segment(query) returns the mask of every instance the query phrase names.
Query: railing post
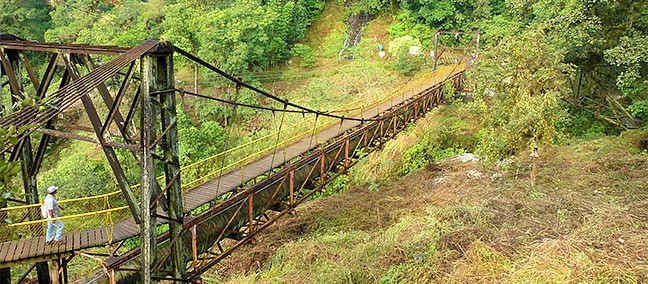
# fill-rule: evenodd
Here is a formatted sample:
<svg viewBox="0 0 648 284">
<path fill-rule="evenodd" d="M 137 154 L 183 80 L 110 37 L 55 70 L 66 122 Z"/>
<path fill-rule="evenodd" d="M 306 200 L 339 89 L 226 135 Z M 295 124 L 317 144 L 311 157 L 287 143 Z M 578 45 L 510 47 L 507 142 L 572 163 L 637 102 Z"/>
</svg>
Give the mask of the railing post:
<svg viewBox="0 0 648 284">
<path fill-rule="evenodd" d="M 193 265 L 195 271 L 198 267 L 198 259 L 197 240 L 197 225 L 193 225 L 191 230 L 192 236 L 192 249 Z"/>
<path fill-rule="evenodd" d="M 321 152 L 320 173 L 320 182 L 322 186 L 323 186 L 325 179 L 325 152 L 322 148 Z M 322 187 L 322 191 L 324 191 L 324 187 Z"/>
<path fill-rule="evenodd" d="M 350 164 L 349 151 L 349 140 L 348 136 L 345 140 L 344 144 L 345 150 L 345 159 L 344 164 L 345 162 L 345 168 L 348 169 Z"/>
<path fill-rule="evenodd" d="M 254 231 L 254 223 L 253 225 L 254 219 L 254 207 L 253 198 L 254 192 L 251 192 L 248 196 L 248 235 L 251 235 Z"/>
<path fill-rule="evenodd" d="M 289 182 L 290 194 L 290 207 L 292 211 L 292 209 L 294 205 L 294 169 L 290 171 L 290 178 Z"/>
</svg>

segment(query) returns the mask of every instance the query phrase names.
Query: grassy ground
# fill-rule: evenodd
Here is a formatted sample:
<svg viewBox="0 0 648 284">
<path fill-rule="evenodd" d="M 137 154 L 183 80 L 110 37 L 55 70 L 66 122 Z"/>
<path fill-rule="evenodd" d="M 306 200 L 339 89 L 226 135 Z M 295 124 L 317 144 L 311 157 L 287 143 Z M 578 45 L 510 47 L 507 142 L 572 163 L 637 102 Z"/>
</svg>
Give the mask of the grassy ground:
<svg viewBox="0 0 648 284">
<path fill-rule="evenodd" d="M 618 137 L 606 137 L 591 141 L 573 141 L 567 145 L 541 148 L 538 184 L 532 188 L 529 178 L 532 163 L 527 152 L 508 161 L 496 163 L 443 160 L 429 165 L 409 176 L 383 181 L 374 191 L 364 187 L 352 187 L 345 193 L 318 199 L 298 208 L 296 217 L 285 218 L 258 237 L 259 245 L 245 247 L 203 276 L 207 283 L 534 283 L 645 283 L 648 279 L 648 153 L 645 148 L 648 135 L 644 132 L 627 132 Z M 389 143 L 407 146 L 413 138 L 410 132 Z M 375 153 L 357 167 L 365 167 L 376 159 L 382 159 L 381 153 Z"/>
</svg>

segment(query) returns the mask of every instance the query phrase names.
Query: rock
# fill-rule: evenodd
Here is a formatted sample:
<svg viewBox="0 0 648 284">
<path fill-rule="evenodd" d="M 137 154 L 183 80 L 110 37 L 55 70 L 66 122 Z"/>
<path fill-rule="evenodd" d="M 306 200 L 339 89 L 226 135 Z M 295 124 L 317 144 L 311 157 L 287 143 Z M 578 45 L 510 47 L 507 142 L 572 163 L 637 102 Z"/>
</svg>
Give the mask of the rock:
<svg viewBox="0 0 648 284">
<path fill-rule="evenodd" d="M 442 177 L 438 177 L 429 182 L 427 186 L 427 189 L 433 189 L 447 180 L 447 176 L 440 176 Z"/>
<path fill-rule="evenodd" d="M 504 176 L 501 173 L 497 172 L 495 173 L 491 176 L 491 181 L 495 181 L 500 179 Z"/>
<path fill-rule="evenodd" d="M 496 162 L 497 167 L 501 168 L 509 165 L 513 164 L 514 161 L 510 158 L 505 158 L 507 159 L 500 160 Z"/>
<path fill-rule="evenodd" d="M 475 170 L 469 170 L 467 173 L 468 178 L 474 179 L 481 178 L 483 175 L 484 174 L 480 172 Z"/>
<path fill-rule="evenodd" d="M 451 161 L 460 161 L 465 163 L 466 162 L 473 162 L 478 161 L 478 159 L 474 154 L 470 153 L 466 153 L 452 158 Z"/>
</svg>

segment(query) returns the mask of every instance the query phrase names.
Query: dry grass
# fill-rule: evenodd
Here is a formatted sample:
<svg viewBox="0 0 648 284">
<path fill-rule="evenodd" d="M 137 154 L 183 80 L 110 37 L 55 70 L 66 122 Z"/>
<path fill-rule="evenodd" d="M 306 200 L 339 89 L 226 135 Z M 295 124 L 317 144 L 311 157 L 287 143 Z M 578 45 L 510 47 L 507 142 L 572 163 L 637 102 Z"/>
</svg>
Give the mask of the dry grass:
<svg viewBox="0 0 648 284">
<path fill-rule="evenodd" d="M 530 163 L 527 152 L 515 157 L 512 164 L 461 163 L 447 160 L 421 170 L 406 178 L 396 179 L 372 191 L 357 186 L 346 193 L 316 200 L 299 208 L 296 217 L 286 218 L 259 237 L 261 244 L 236 253 L 204 276 L 209 283 L 225 282 L 234 283 L 645 283 L 648 279 L 648 153 L 636 149 L 648 136 L 640 132 L 629 132 L 619 137 L 609 137 L 569 146 L 543 148 L 538 184 L 534 189 L 529 184 Z M 470 169 L 484 173 L 482 178 L 469 179 L 466 174 Z M 493 173 L 503 174 L 501 179 L 490 179 Z M 440 177 L 446 178 L 441 184 L 433 181 Z"/>
</svg>

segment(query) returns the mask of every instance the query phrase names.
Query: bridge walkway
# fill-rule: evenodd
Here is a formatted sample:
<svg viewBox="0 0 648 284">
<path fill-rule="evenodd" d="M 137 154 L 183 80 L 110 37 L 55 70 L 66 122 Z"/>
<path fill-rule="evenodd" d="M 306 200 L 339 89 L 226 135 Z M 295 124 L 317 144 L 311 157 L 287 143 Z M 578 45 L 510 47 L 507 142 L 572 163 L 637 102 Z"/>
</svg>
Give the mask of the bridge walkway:
<svg viewBox="0 0 648 284">
<path fill-rule="evenodd" d="M 217 197 L 223 194 L 234 190 L 244 183 L 273 169 L 317 146 L 361 124 L 363 122 L 352 120 L 345 120 L 340 123 L 328 127 L 319 132 L 315 133 L 316 137 L 308 136 L 283 148 L 277 148 L 276 155 L 270 153 L 248 164 L 244 168 L 231 171 L 223 175 L 219 178 L 208 181 L 185 193 L 185 201 L 184 208 L 187 213 L 202 205 L 212 201 Z M 72 254 L 78 250 L 107 245 L 111 239 L 113 243 L 138 235 L 140 231 L 134 219 L 131 217 L 115 223 L 111 236 L 109 228 L 103 227 L 80 231 L 65 233 L 63 241 L 55 244 L 45 244 L 44 236 L 0 243 L 0 268 L 12 266 L 18 263 L 31 262 L 53 259 Z M 375 117 L 391 107 L 409 99 L 421 91 L 438 83 L 449 76 L 463 71 L 463 68 L 439 69 L 429 84 L 381 103 L 366 110 L 356 117 L 370 118 Z M 159 220 L 160 223 L 166 220 Z"/>
</svg>

